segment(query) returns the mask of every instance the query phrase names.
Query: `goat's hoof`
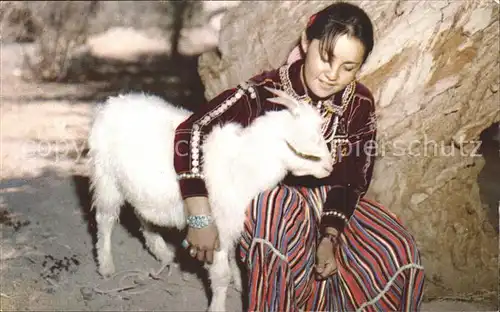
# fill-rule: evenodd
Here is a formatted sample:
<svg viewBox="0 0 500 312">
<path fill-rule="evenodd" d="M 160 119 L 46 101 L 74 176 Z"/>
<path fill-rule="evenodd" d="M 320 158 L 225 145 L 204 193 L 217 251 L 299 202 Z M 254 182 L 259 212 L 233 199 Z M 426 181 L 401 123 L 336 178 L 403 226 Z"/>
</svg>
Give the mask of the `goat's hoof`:
<svg viewBox="0 0 500 312">
<path fill-rule="evenodd" d="M 219 305 L 210 305 L 207 311 L 210 312 L 221 312 L 226 311 L 225 307 L 223 305 L 222 307 Z"/>
<path fill-rule="evenodd" d="M 114 265 L 108 265 L 104 266 L 100 266 L 98 271 L 101 276 L 105 278 L 109 278 L 110 277 L 115 273 L 115 269 Z"/>
</svg>

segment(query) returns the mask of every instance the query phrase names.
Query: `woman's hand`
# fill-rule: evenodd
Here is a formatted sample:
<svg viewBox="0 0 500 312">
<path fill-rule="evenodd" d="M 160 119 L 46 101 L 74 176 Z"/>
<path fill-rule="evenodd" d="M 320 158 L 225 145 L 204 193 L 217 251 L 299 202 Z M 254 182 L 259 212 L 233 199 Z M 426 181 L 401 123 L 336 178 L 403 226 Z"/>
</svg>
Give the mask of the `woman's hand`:
<svg viewBox="0 0 500 312">
<path fill-rule="evenodd" d="M 337 264 L 335 258 L 335 249 L 338 245 L 337 241 L 338 239 L 338 232 L 332 229 L 326 232 L 330 234 L 325 236 L 321 240 L 317 248 L 316 257 L 316 270 L 318 279 L 324 279 L 331 275 L 335 272 L 337 268 Z"/>
<path fill-rule="evenodd" d="M 213 258 L 214 250 L 218 250 L 219 248 L 218 231 L 214 224 L 210 224 L 210 225 L 206 227 L 201 229 L 197 229 L 189 227 L 186 238 L 190 244 L 190 248 L 194 247 L 198 250 L 196 257 L 199 261 L 211 263 L 213 262 Z"/>
<path fill-rule="evenodd" d="M 212 223 L 205 227 L 200 229 L 189 227 L 188 228 L 186 239 L 189 243 L 188 251 L 192 248 L 196 248 L 197 252 L 195 256 L 199 261 L 211 263 L 213 262 L 213 255 L 214 251 L 219 249 L 218 231 L 215 225 Z M 188 215 L 205 215 L 210 216 L 211 212 L 208 200 L 206 197 L 193 197 L 185 199 L 185 205 Z"/>
</svg>

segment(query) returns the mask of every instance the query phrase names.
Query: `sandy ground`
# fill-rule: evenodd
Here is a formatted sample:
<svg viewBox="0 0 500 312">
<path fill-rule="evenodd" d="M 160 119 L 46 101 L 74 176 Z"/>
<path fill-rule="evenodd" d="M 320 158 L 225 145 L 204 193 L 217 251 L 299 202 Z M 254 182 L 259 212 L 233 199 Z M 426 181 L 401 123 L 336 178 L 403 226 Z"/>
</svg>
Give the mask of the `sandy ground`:
<svg viewBox="0 0 500 312">
<path fill-rule="evenodd" d="M 120 224 L 113 233 L 113 249 L 117 274 L 112 278 L 104 280 L 97 274 L 93 246 L 95 238 L 95 223 L 93 215 L 89 210 L 88 183 L 85 152 L 88 127 L 95 101 L 91 100 L 78 100 L 77 94 L 84 94 L 87 90 L 78 85 L 31 84 L 23 82 L 16 74 L 19 63 L 19 45 L 1 46 L 1 141 L 2 181 L 0 185 L 0 230 L 1 234 L 0 273 L 0 311 L 25 310 L 146 311 L 202 311 L 206 309 L 210 297 L 205 272 L 178 252 L 183 265 L 163 272 L 158 280 L 149 275 L 149 271 L 159 269 L 159 263 L 144 249 L 137 222 L 129 210 L 124 210 Z M 424 311 L 496 311 L 496 307 L 475 303 L 452 301 L 425 302 Z M 242 295 L 233 289 L 229 289 L 228 310 L 234 311 L 242 310 Z M 179 240 L 180 233 L 169 233 L 175 242 Z"/>
</svg>

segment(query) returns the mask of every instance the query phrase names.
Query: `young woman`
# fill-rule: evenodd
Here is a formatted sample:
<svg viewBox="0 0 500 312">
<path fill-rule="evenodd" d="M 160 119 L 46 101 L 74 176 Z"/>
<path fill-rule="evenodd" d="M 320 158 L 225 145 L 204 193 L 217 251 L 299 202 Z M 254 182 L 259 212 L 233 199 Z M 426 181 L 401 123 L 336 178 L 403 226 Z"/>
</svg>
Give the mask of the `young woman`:
<svg viewBox="0 0 500 312">
<path fill-rule="evenodd" d="M 249 274 L 249 311 L 264 311 L 328 310 L 335 311 L 413 311 L 418 309 L 421 303 L 424 274 L 414 239 L 397 218 L 384 207 L 363 197 L 370 183 L 375 158 L 374 143 L 376 136 L 375 104 L 371 92 L 356 80 L 356 76 L 372 49 L 374 44 L 372 23 L 364 11 L 355 5 L 344 3 L 335 3 L 312 16 L 301 37 L 299 58 L 275 70 L 264 72 L 236 88 L 224 91 L 179 125 L 176 134 L 174 165 L 179 176 L 180 187 L 189 214 L 198 216 L 206 222 L 202 228 L 189 227 L 185 243 L 191 255 L 201 261 L 211 262 L 217 245 L 217 230 L 210 220 L 210 212 L 205 185 L 201 173 L 203 169 L 201 146 L 203 135 L 209 132 L 213 125 L 226 121 L 237 122 L 245 126 L 267 111 L 279 109 L 279 105 L 265 100 L 275 96 L 265 90 L 264 86 L 280 88 L 297 99 L 314 105 L 324 116 L 324 134 L 335 162 L 331 175 L 323 179 L 289 176 L 276 187 L 257 196 L 248 208 L 245 230 L 241 240 L 241 256 L 247 265 Z"/>
</svg>

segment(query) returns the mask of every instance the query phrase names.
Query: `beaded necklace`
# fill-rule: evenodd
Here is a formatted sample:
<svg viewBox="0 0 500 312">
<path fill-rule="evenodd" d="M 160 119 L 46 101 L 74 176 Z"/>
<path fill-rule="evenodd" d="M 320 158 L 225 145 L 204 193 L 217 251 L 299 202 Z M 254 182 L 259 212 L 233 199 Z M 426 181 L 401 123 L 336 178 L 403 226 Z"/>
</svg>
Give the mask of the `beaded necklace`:
<svg viewBox="0 0 500 312">
<path fill-rule="evenodd" d="M 343 115 L 348 105 L 351 101 L 354 95 L 355 85 L 355 81 L 352 81 L 344 90 L 342 97 L 342 102 L 341 106 L 334 105 L 331 98 L 324 101 L 319 100 L 315 106 L 323 118 L 322 133 L 328 145 L 332 142 L 338 127 L 339 117 Z M 305 93 L 303 96 L 299 96 L 295 91 L 289 78 L 289 70 L 291 63 L 286 66 L 283 66 L 279 71 L 281 81 L 285 91 L 299 101 L 313 105 L 313 101 L 308 95 L 306 86 L 304 87 Z M 334 116 L 333 124 L 331 128 L 328 127 L 331 121 L 332 116 Z"/>
</svg>

